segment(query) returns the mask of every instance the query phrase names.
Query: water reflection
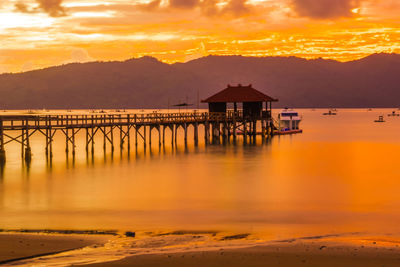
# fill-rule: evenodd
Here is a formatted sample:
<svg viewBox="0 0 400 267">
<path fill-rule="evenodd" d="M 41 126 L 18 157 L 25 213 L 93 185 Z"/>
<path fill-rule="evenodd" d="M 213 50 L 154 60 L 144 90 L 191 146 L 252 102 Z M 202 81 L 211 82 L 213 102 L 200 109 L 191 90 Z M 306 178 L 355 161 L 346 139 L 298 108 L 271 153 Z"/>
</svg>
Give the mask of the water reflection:
<svg viewBox="0 0 400 267">
<path fill-rule="evenodd" d="M 7 148 L 7 163 L 2 167 L 0 185 L 0 228 L 49 228 L 150 230 L 155 229 L 223 229 L 242 228 L 246 231 L 262 231 L 283 236 L 288 233 L 296 233 L 300 235 L 344 231 L 396 231 L 399 218 L 400 192 L 400 174 L 397 162 L 397 155 L 400 148 L 400 118 L 389 117 L 385 124 L 378 125 L 373 123 L 379 111 L 340 110 L 337 117 L 322 116 L 320 112 L 304 111 L 304 134 L 292 136 L 276 136 L 270 140 L 260 140 L 243 142 L 241 136 L 235 143 L 232 139 L 217 145 L 205 145 L 200 135 L 198 148 L 192 143 L 178 142 L 177 146 L 154 144 L 145 148 L 140 144 L 114 153 L 108 148 L 106 153 L 97 145 L 94 152 L 85 153 L 84 140 L 77 137 L 78 144 L 75 159 L 70 154 L 66 157 L 63 145 L 54 147 L 54 157 L 46 161 L 42 140 L 32 138 L 33 158 L 30 166 L 21 166 L 19 145 L 16 149 Z"/>
<path fill-rule="evenodd" d="M 4 161 L 0 161 L 0 182 L 3 180 L 5 168 L 5 163 Z"/>
<path fill-rule="evenodd" d="M 214 140 L 215 142 L 211 144 L 191 145 L 186 143 L 169 145 L 162 144 L 159 146 L 135 146 L 134 149 L 120 149 L 117 155 L 111 148 L 108 153 L 106 149 L 99 153 L 95 153 L 94 150 L 90 151 L 91 150 L 86 151 L 84 160 L 83 162 L 80 154 L 72 153 L 66 151 L 64 152 L 65 160 L 64 166 L 65 170 L 71 170 L 82 166 L 90 167 L 111 165 L 118 164 L 123 164 L 124 162 L 137 161 L 148 159 L 160 159 L 164 157 L 172 156 L 176 157 L 186 155 L 196 154 L 209 151 L 211 149 L 216 153 L 229 153 L 226 149 L 227 147 L 231 147 L 234 154 L 241 149 L 237 148 L 239 147 L 262 146 L 271 144 L 271 139 L 264 139 L 260 137 L 259 138 L 248 141 L 237 139 L 223 139 L 222 137 L 220 142 Z M 33 159 L 28 161 L 22 160 L 20 162 L 20 169 L 23 173 L 22 177 L 29 178 L 29 175 L 32 170 L 32 164 L 37 168 L 41 160 L 37 154 Z M 58 163 L 56 165 L 59 170 L 59 159 L 52 156 L 48 156 L 44 157 L 45 170 L 47 174 L 51 174 L 54 170 L 54 161 Z M 2 162 L 0 165 L 0 178 L 4 179 L 7 163 Z M 218 147 L 224 148 L 219 150 Z"/>
</svg>

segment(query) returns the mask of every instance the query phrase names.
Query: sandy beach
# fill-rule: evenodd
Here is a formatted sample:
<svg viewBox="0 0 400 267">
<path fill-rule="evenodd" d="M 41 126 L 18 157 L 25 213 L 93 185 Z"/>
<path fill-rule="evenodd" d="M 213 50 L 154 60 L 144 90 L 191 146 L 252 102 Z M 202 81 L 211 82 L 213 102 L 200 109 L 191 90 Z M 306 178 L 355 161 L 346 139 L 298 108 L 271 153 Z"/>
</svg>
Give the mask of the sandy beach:
<svg viewBox="0 0 400 267">
<path fill-rule="evenodd" d="M 122 235 L 112 236 L 84 235 L 24 234 L 6 233 L 0 234 L 0 264 L 22 266 L 70 266 L 74 265 L 97 266 L 225 266 L 233 267 L 254 266 L 360 266 L 386 266 L 400 266 L 400 243 L 398 238 L 389 236 L 365 236 L 357 234 L 317 236 L 282 240 L 262 240 L 253 235 L 240 235 L 226 236 L 226 233 L 190 232 L 172 232 L 166 234 L 152 233 L 133 238 Z"/>
<path fill-rule="evenodd" d="M 89 266 L 146 266 L 150 267 L 163 266 L 227 266 L 232 267 L 281 266 L 285 267 L 302 266 L 310 266 L 314 267 L 326 266 L 361 267 L 400 266 L 400 249 L 395 249 L 391 247 L 370 246 L 342 244 L 338 244 L 334 242 L 296 242 L 288 244 L 274 244 L 266 246 L 257 246 L 248 248 L 234 249 L 220 249 L 216 251 L 201 251 L 182 253 L 173 253 L 133 256 L 117 261 L 91 265 Z"/>
<path fill-rule="evenodd" d="M 104 243 L 108 240 L 106 236 L 82 235 L 73 234 L 69 235 L 44 234 L 38 233 L 40 234 L 31 233 L 33 234 L 19 233 L 0 233 L 0 264 L 12 263 L 19 260 L 40 257 L 42 256 L 55 254 L 66 251 L 82 248 L 91 245 Z"/>
</svg>

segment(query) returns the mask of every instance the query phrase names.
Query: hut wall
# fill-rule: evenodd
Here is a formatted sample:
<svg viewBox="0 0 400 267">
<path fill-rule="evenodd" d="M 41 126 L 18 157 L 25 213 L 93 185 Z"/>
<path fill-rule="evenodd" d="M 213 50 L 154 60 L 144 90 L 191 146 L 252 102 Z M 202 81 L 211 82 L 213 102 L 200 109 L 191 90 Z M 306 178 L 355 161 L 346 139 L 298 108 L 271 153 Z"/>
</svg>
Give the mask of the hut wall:
<svg viewBox="0 0 400 267">
<path fill-rule="evenodd" d="M 227 108 L 227 104 L 222 102 L 217 102 L 219 103 L 209 103 L 209 111 L 210 113 L 213 112 L 226 113 Z"/>
<path fill-rule="evenodd" d="M 244 102 L 243 105 L 243 115 L 246 117 L 256 118 L 260 118 L 262 113 L 262 102 Z"/>
</svg>

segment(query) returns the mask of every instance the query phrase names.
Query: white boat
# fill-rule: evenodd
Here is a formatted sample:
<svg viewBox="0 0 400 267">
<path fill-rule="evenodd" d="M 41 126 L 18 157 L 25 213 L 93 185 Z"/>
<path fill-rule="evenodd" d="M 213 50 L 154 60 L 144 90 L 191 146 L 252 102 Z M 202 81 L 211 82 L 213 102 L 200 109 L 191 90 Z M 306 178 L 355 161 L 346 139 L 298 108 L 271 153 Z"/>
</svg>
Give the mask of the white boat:
<svg viewBox="0 0 400 267">
<path fill-rule="evenodd" d="M 285 108 L 285 109 L 281 111 L 278 115 L 278 131 L 283 133 L 284 132 L 301 132 L 299 125 L 302 119 L 301 114 L 300 116 L 298 112 L 291 109 Z"/>
</svg>

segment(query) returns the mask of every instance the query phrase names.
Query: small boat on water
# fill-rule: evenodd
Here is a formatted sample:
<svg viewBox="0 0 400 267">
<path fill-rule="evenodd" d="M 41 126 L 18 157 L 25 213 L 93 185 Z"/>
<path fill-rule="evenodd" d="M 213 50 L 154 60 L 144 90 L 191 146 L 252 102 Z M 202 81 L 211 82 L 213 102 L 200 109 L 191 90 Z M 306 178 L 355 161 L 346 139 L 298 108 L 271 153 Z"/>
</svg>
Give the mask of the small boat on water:
<svg viewBox="0 0 400 267">
<path fill-rule="evenodd" d="M 300 133 L 304 132 L 299 128 L 300 121 L 301 123 L 302 118 L 299 114 L 299 113 L 291 109 L 285 108 L 285 109 L 281 111 L 278 115 L 278 124 L 277 129 L 274 134 L 280 135 L 293 134 Z"/>
<path fill-rule="evenodd" d="M 385 122 L 383 117 L 385 116 L 379 116 L 378 120 L 373 121 L 377 123 L 381 123 Z"/>
<path fill-rule="evenodd" d="M 391 111 L 393 112 L 387 115 L 390 116 L 394 116 L 392 117 L 399 116 L 400 116 L 400 114 L 396 113 L 396 111 Z"/>
<path fill-rule="evenodd" d="M 323 115 L 328 116 L 337 115 L 337 113 L 333 110 L 329 110 L 328 112 L 324 113 L 323 114 Z"/>
</svg>

